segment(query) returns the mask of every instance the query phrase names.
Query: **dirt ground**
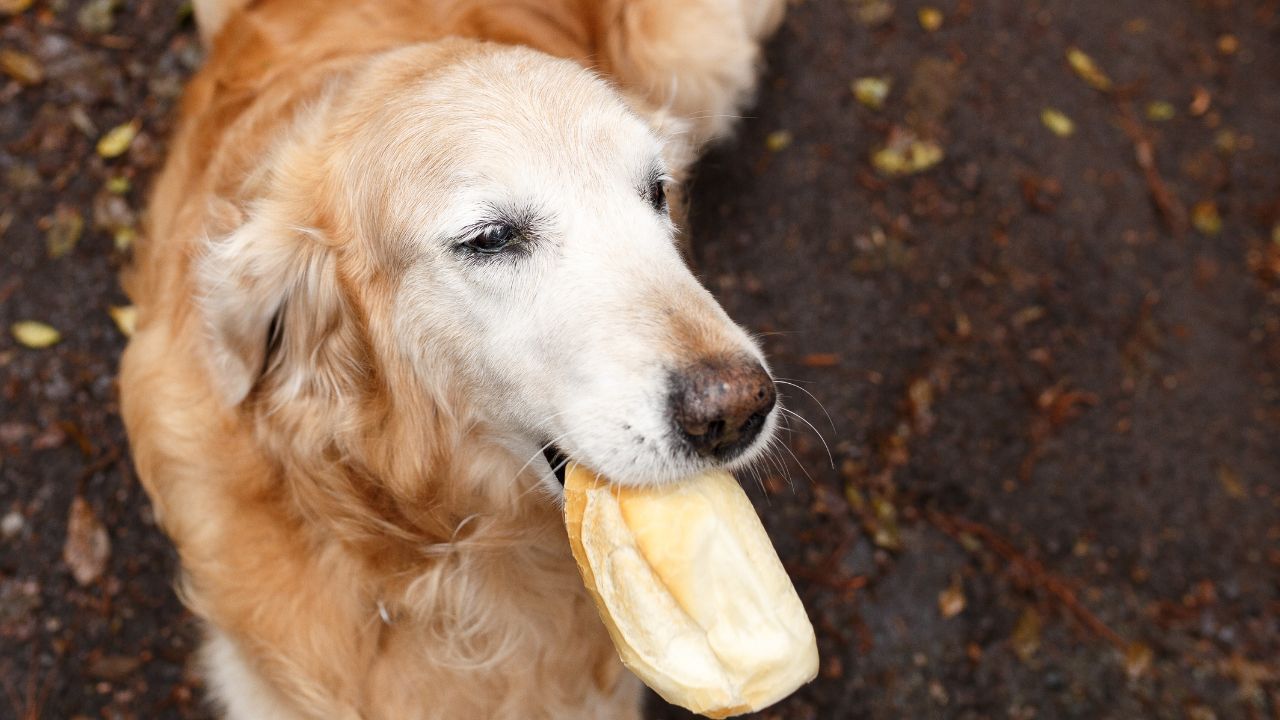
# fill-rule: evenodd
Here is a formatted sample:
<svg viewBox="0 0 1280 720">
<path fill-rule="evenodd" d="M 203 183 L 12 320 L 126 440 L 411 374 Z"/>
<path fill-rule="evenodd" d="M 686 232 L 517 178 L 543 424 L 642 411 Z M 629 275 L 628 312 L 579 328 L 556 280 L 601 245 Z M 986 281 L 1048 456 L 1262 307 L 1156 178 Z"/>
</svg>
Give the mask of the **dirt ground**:
<svg viewBox="0 0 1280 720">
<path fill-rule="evenodd" d="M 931 0 L 798 0 L 770 50 L 759 101 L 736 138 L 707 157 L 692 184 L 696 265 L 734 317 L 763 336 L 794 417 L 786 462 L 744 477 L 820 633 L 821 677 L 760 718 L 1280 718 L 1280 0 Z M 189 662 L 197 631 L 171 590 L 176 564 L 131 470 L 118 412 L 113 376 L 124 339 L 108 310 L 128 303 L 116 284 L 184 79 L 201 59 L 186 5 L 159 0 L 0 0 L 0 672 L 0 718 L 209 718 Z M 42 328 L 10 325 L 33 319 L 61 331 L 60 343 L 36 350 Z M 652 718 L 686 717 L 654 702 Z"/>
</svg>

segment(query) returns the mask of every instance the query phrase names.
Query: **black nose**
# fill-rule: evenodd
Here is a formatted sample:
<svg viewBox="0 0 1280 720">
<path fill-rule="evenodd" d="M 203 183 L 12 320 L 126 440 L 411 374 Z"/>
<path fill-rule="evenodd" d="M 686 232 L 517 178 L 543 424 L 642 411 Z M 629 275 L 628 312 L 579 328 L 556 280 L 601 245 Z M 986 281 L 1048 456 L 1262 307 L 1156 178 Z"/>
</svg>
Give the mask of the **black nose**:
<svg viewBox="0 0 1280 720">
<path fill-rule="evenodd" d="M 671 380 L 670 411 L 677 433 L 693 451 L 702 456 L 725 460 L 736 455 L 757 437 L 776 401 L 776 390 L 772 378 L 757 361 L 746 359 L 704 361 L 674 374 Z"/>
</svg>

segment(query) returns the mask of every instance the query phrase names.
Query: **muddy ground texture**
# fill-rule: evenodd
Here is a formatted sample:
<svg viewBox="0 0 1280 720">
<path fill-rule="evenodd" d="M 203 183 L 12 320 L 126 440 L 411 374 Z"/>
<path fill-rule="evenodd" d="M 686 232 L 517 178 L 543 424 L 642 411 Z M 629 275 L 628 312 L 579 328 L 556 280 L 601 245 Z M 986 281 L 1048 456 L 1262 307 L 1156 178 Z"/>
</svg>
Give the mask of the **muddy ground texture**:
<svg viewBox="0 0 1280 720">
<path fill-rule="evenodd" d="M 707 157 L 692 184 L 695 258 L 707 282 L 735 317 L 762 335 L 793 411 L 786 461 L 745 478 L 819 631 L 823 665 L 818 679 L 761 718 L 1280 718 L 1280 3 L 1276 0 L 932 0 L 799 0 L 771 47 L 759 102 L 735 139 Z M 190 661 L 196 628 L 171 591 L 176 564 L 131 470 L 113 378 L 124 337 L 109 311 L 128 304 L 117 285 L 184 79 L 202 58 L 186 5 L 158 0 L 0 0 L 0 718 L 209 718 Z M 653 718 L 684 717 L 655 702 Z"/>
</svg>

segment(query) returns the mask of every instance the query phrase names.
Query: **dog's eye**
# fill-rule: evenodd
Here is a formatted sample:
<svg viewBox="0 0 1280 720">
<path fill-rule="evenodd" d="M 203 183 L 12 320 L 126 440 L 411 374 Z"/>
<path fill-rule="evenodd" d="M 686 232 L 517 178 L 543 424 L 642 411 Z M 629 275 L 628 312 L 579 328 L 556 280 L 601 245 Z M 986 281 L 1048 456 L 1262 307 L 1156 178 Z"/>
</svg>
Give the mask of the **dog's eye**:
<svg viewBox="0 0 1280 720">
<path fill-rule="evenodd" d="M 668 206 L 666 182 L 663 180 L 657 180 L 651 184 L 646 193 L 646 198 L 657 213 L 665 213 Z"/>
<path fill-rule="evenodd" d="M 490 255 L 499 253 L 518 239 L 518 233 L 512 226 L 504 224 L 496 224 L 485 227 L 474 236 L 462 244 L 468 248 L 482 254 Z"/>
</svg>

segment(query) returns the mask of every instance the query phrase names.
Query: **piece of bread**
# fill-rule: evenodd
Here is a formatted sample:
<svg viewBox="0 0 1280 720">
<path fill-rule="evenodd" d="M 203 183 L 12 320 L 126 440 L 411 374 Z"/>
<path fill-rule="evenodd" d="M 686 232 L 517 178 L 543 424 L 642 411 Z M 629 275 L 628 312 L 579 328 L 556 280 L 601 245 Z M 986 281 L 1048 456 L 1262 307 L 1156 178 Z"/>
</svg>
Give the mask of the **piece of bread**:
<svg viewBox="0 0 1280 720">
<path fill-rule="evenodd" d="M 806 613 L 752 506 L 734 478 L 725 471 L 711 472 L 677 483 L 654 488 L 618 487 L 571 461 L 566 470 L 566 522 L 573 555 L 624 664 L 667 701 L 709 717 L 720 718 L 755 711 L 776 702 L 815 677 L 819 665 L 815 635 Z"/>
</svg>

